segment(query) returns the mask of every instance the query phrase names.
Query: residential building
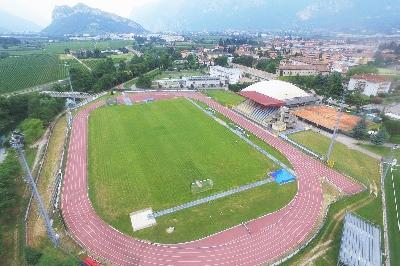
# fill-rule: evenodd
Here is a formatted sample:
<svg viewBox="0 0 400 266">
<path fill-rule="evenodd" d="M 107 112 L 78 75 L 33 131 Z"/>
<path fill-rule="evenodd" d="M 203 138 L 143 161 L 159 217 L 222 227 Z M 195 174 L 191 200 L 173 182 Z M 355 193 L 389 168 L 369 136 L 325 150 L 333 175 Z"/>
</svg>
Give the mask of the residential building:
<svg viewBox="0 0 400 266">
<path fill-rule="evenodd" d="M 350 80 L 348 86 L 348 90 L 354 90 L 358 91 L 363 94 L 368 96 L 372 95 L 373 96 L 380 94 L 389 93 L 391 85 L 391 81 L 390 77 L 382 75 L 372 74 L 361 74 L 359 75 L 354 75 Z"/>
</svg>

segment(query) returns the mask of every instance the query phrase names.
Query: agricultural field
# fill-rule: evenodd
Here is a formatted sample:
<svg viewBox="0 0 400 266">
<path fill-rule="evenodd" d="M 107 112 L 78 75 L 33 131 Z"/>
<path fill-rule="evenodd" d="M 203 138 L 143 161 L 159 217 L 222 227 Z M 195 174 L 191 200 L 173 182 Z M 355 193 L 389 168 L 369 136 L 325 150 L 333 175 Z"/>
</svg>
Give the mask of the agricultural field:
<svg viewBox="0 0 400 266">
<path fill-rule="evenodd" d="M 67 74 L 64 66 L 64 62 L 60 60 L 58 56 L 43 54 L 39 54 L 35 55 L 30 55 L 9 57 L 0 61 L 0 93 L 5 93 L 19 90 L 38 85 L 47 83 L 65 78 Z"/>
<path fill-rule="evenodd" d="M 213 98 L 215 100 L 225 106 L 235 106 L 242 102 L 245 99 L 243 97 L 233 92 L 225 90 L 206 90 L 206 95 Z"/>
<path fill-rule="evenodd" d="M 83 63 L 91 69 L 93 70 L 96 66 L 102 62 L 103 62 L 107 59 L 103 58 L 100 58 L 96 59 L 80 59 Z"/>
<path fill-rule="evenodd" d="M 267 174 L 277 168 L 273 162 L 257 151 L 184 99 L 176 99 L 132 106 L 118 106 L 101 108 L 92 112 L 89 121 L 89 196 L 96 211 L 103 219 L 122 232 L 152 241 L 171 243 L 193 240 L 208 235 L 281 208 L 293 198 L 297 190 L 296 182 L 280 186 L 272 183 L 217 201 L 158 218 L 157 226 L 133 233 L 128 213 L 150 207 L 159 210 L 177 205 L 258 180 L 266 178 Z M 194 180 L 212 179 L 214 183 L 212 190 L 193 195 L 189 186 Z M 165 231 L 168 226 L 175 226 L 175 232 L 168 235 Z"/>
<path fill-rule="evenodd" d="M 65 49 L 68 48 L 72 50 L 85 49 L 100 49 L 100 50 L 121 48 L 133 44 L 133 41 L 121 40 L 105 40 L 103 41 L 79 41 L 59 42 L 49 43 L 44 45 L 44 52 L 52 54 L 59 54 L 64 53 Z"/>
<path fill-rule="evenodd" d="M 357 151 L 348 148 L 344 145 L 340 143 L 336 143 L 333 150 L 332 157 L 335 162 L 334 168 L 362 183 L 372 190 L 378 192 L 376 197 L 368 191 L 363 192 L 351 197 L 346 197 L 332 204 L 327 217 L 327 221 L 315 239 L 303 250 L 297 255 L 283 265 L 297 265 L 303 263 L 311 258 L 314 258 L 313 265 L 335 265 L 338 256 L 343 218 L 346 211 L 352 211 L 364 218 L 382 227 L 383 229 L 382 207 L 380 183 L 379 161 Z M 330 139 L 316 132 L 309 130 L 289 135 L 289 138 L 297 142 L 321 155 L 325 154 L 330 143 Z"/>
</svg>

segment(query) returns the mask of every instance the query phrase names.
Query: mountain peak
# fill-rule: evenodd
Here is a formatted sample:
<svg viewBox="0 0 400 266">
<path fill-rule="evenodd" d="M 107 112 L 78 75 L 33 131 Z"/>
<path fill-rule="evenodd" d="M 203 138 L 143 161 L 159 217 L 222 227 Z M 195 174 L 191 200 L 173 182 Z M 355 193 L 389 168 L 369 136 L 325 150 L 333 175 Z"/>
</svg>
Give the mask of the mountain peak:
<svg viewBox="0 0 400 266">
<path fill-rule="evenodd" d="M 82 3 L 79 3 L 72 7 L 65 5 L 55 7 L 52 14 L 52 23 L 46 28 L 42 32 L 46 34 L 58 36 L 63 35 L 71 35 L 90 34 L 94 35 L 112 33 L 142 33 L 146 31 L 142 26 L 132 20 L 98 9 L 90 7 Z"/>
</svg>

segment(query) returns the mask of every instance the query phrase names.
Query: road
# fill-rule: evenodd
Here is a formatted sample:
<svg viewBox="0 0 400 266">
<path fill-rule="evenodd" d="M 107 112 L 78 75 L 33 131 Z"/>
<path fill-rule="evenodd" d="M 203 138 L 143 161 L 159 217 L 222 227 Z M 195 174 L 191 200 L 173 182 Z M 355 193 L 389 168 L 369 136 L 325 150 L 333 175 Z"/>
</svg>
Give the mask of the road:
<svg viewBox="0 0 400 266">
<path fill-rule="evenodd" d="M 363 190 L 362 186 L 353 182 L 344 176 L 327 167 L 320 162 L 304 154 L 289 144 L 267 132 L 253 123 L 211 99 L 199 93 L 181 92 L 153 92 L 149 93 L 135 93 L 129 94 L 133 103 L 150 97 L 157 100 L 175 97 L 188 97 L 201 101 L 226 116 L 243 128 L 248 130 L 279 150 L 286 156 L 293 166 L 298 182 L 298 190 L 296 196 L 288 205 L 277 211 L 246 223 L 246 227 L 239 225 L 203 239 L 187 243 L 170 245 L 153 243 L 139 240 L 123 234 L 110 226 L 97 215 L 88 197 L 87 162 L 88 127 L 87 123 L 90 112 L 105 103 L 98 102 L 79 112 L 76 116 L 73 125 L 62 192 L 62 202 L 61 207 L 64 220 L 70 234 L 84 247 L 92 253 L 114 264 L 121 265 L 257 265 L 265 263 L 270 263 L 280 258 L 306 241 L 311 235 L 318 222 L 322 207 L 323 196 L 320 178 L 324 177 L 344 193 L 351 194 L 357 193 Z"/>
</svg>

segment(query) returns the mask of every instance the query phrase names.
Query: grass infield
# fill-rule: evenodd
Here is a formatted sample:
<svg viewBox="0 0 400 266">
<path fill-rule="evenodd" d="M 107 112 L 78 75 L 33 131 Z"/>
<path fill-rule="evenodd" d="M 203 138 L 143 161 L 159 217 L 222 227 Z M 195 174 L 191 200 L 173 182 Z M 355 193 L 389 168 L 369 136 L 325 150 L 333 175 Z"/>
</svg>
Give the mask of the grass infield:
<svg viewBox="0 0 400 266">
<path fill-rule="evenodd" d="M 92 112 L 89 119 L 89 195 L 94 207 L 100 216 L 117 229 L 125 233 L 153 241 L 172 243 L 193 240 L 219 231 L 248 220 L 276 210 L 287 204 L 295 195 L 297 188 L 296 183 L 281 186 L 270 184 L 220 200 L 159 218 L 157 226 L 133 234 L 129 216 L 130 212 L 150 207 L 157 211 L 166 208 L 265 178 L 267 173 L 277 168 L 271 161 L 184 99 L 178 99 L 131 106 L 117 106 L 101 108 Z M 213 180 L 213 190 L 193 195 L 189 187 L 194 180 L 202 180 L 208 178 Z M 175 226 L 175 231 L 171 234 L 166 234 L 165 229 L 170 226 Z"/>
</svg>

